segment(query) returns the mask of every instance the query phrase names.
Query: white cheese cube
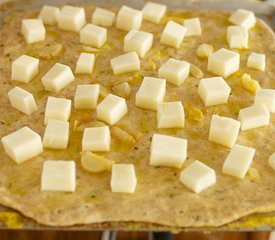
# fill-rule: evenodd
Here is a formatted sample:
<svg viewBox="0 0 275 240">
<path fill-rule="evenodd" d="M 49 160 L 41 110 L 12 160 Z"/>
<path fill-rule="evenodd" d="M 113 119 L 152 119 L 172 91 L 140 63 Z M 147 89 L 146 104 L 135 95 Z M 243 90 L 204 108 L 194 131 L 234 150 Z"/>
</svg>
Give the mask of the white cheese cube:
<svg viewBox="0 0 275 240">
<path fill-rule="evenodd" d="M 125 99 L 118 96 L 112 94 L 108 94 L 106 98 L 97 106 L 97 119 L 105 122 L 110 125 L 113 125 L 126 115 L 128 111 Z"/>
<path fill-rule="evenodd" d="M 62 30 L 75 32 L 79 32 L 86 22 L 85 10 L 84 8 L 69 6 L 67 5 L 63 7 L 60 12 L 57 19 L 58 24 L 58 28 Z"/>
<path fill-rule="evenodd" d="M 234 49 L 235 48 L 241 49 L 244 48 L 244 49 L 248 48 L 248 38 L 249 36 L 248 31 L 245 27 L 239 26 L 229 26 L 227 29 L 227 41 L 229 45 L 229 47 Z"/>
<path fill-rule="evenodd" d="M 241 123 L 241 130 L 247 130 L 260 127 L 269 125 L 270 115 L 269 111 L 265 105 L 263 104 L 257 104 L 259 105 L 254 105 L 240 110 L 238 118 Z"/>
<path fill-rule="evenodd" d="M 140 61 L 136 52 L 129 52 L 131 53 L 124 54 L 111 59 L 111 62 L 110 60 L 112 70 L 115 75 L 123 73 L 131 72 L 140 70 Z"/>
<path fill-rule="evenodd" d="M 254 13 L 251 11 L 250 11 L 243 9 L 238 9 L 230 16 L 229 20 L 230 22 L 236 25 L 242 26 L 248 29 L 252 28 L 256 23 L 256 19 Z"/>
<path fill-rule="evenodd" d="M 7 93 L 12 106 L 16 109 L 28 115 L 30 115 L 34 112 L 37 111 L 37 106 L 34 99 L 33 95 L 25 90 L 19 87 L 15 87 Z"/>
<path fill-rule="evenodd" d="M 79 57 L 77 62 L 76 67 L 75 73 L 84 73 L 91 74 L 93 71 L 95 60 L 95 55 L 91 53 L 81 53 Z"/>
<path fill-rule="evenodd" d="M 186 33 L 187 29 L 186 27 L 179 24 L 171 20 L 166 24 L 161 36 L 160 43 L 176 48 L 179 48 L 183 40 Z"/>
<path fill-rule="evenodd" d="M 265 70 L 266 60 L 265 54 L 255 53 L 251 53 L 248 58 L 247 64 L 247 68 L 248 67 L 262 71 L 264 71 Z"/>
<path fill-rule="evenodd" d="M 188 77 L 190 69 L 190 64 L 184 61 L 179 60 L 172 58 L 170 58 L 159 68 L 158 73 L 159 77 L 166 79 L 166 81 L 177 86 L 180 86 L 185 80 Z"/>
<path fill-rule="evenodd" d="M 69 138 L 69 122 L 52 119 L 49 119 L 46 127 L 43 139 L 43 146 L 44 148 L 57 149 L 66 149 L 68 144 Z"/>
<path fill-rule="evenodd" d="M 25 55 L 22 55 L 14 61 L 12 63 L 12 67 L 11 72 L 12 70 L 11 79 L 11 80 L 18 81 L 26 83 L 30 81 L 38 74 L 39 70 L 39 59 Z"/>
<path fill-rule="evenodd" d="M 124 51 L 127 52 L 131 52 L 133 51 L 137 53 L 139 57 L 144 57 L 147 52 L 151 49 L 153 42 L 153 34 L 141 31 L 138 31 L 133 29 L 125 36 L 124 41 Z"/>
<path fill-rule="evenodd" d="M 270 156 L 268 160 L 268 164 L 275 170 L 275 153 L 274 153 L 271 155 Z"/>
<path fill-rule="evenodd" d="M 17 164 L 19 164 L 36 156 L 43 152 L 43 148 L 41 139 L 40 135 L 36 133 L 26 126 L 6 136 L 2 137 L 1 141 L 2 141 L 4 148 L 4 149 L 8 156 L 14 160 Z"/>
<path fill-rule="evenodd" d="M 187 155 L 187 140 L 182 138 L 180 138 L 164 135 L 158 134 L 154 134 L 152 140 L 150 151 L 150 165 L 155 166 L 165 166 L 170 167 L 181 168 L 183 163 L 186 159 Z"/>
<path fill-rule="evenodd" d="M 57 22 L 57 18 L 60 12 L 59 8 L 51 6 L 44 5 L 42 8 L 38 17 L 40 19 L 42 19 L 43 23 L 49 25 L 55 25 Z"/>
<path fill-rule="evenodd" d="M 223 48 L 213 53 L 210 57 L 209 55 L 208 62 L 207 71 L 223 77 L 223 78 L 227 78 L 228 77 L 232 74 L 239 70 L 240 60 L 240 54 L 233 51 L 231 51 Z"/>
<path fill-rule="evenodd" d="M 76 186 L 76 170 L 75 163 L 74 161 L 54 160 L 48 160 L 43 163 L 43 167 L 41 179 L 41 191 L 60 191 L 75 192 Z"/>
<path fill-rule="evenodd" d="M 107 29 L 102 27 L 91 24 L 87 24 L 85 27 L 80 30 L 80 43 L 93 46 L 94 47 L 99 48 L 103 46 L 107 40 Z"/>
<path fill-rule="evenodd" d="M 142 11 L 137 10 L 123 5 L 120 9 L 117 15 L 116 24 L 116 28 L 121 29 L 119 30 L 129 31 L 133 29 L 137 29 L 136 30 L 140 29 L 142 22 Z"/>
<path fill-rule="evenodd" d="M 33 43 L 43 41 L 45 40 L 46 30 L 41 19 L 26 19 L 22 20 L 21 32 L 25 39 L 27 43 Z"/>
<path fill-rule="evenodd" d="M 99 84 L 91 84 L 87 85 L 78 85 L 78 87 L 77 87 L 74 99 L 74 105 L 76 109 L 95 109 L 97 105 L 98 101 L 99 94 L 100 92 L 100 88 Z"/>
<path fill-rule="evenodd" d="M 194 192 L 199 193 L 203 190 L 215 184 L 216 182 L 216 175 L 215 170 L 214 170 L 201 162 L 197 160 L 195 160 L 180 173 L 180 180 L 183 184 Z"/>
<path fill-rule="evenodd" d="M 115 13 L 114 13 L 111 11 L 97 7 L 93 13 L 92 18 L 92 24 L 105 27 L 111 27 L 113 24 L 115 20 Z"/>
<path fill-rule="evenodd" d="M 46 107 L 45 112 L 44 124 L 46 125 L 49 119 L 55 119 L 57 120 L 68 121 L 70 117 L 71 111 L 71 100 L 67 99 L 51 97 L 49 96 L 48 98 Z"/>
<path fill-rule="evenodd" d="M 201 28 L 200 19 L 198 18 L 190 18 L 192 19 L 188 19 L 184 20 L 184 25 L 187 29 L 185 36 L 187 37 L 200 36 L 202 32 Z"/>
<path fill-rule="evenodd" d="M 200 97 L 203 101 L 205 105 L 206 106 L 210 106 L 227 103 L 227 101 L 231 91 L 231 89 L 224 79 L 221 77 L 213 77 L 211 78 L 207 78 L 201 79 L 199 85 L 198 89 L 198 93 Z"/>
<path fill-rule="evenodd" d="M 160 23 L 161 20 L 163 16 L 164 16 L 167 9 L 167 7 L 166 5 L 152 2 L 147 2 L 144 6 L 142 10 L 143 14 L 143 20 L 145 20 L 154 23 Z"/>
<path fill-rule="evenodd" d="M 255 105 L 262 104 L 264 104 L 271 113 L 275 112 L 275 90 L 273 89 L 260 89 L 256 91 L 256 94 L 254 102 Z"/>
<path fill-rule="evenodd" d="M 160 103 L 157 108 L 157 120 L 158 128 L 182 128 L 184 127 L 185 119 L 184 109 L 181 102 L 177 101 L 178 102 L 172 102 Z"/>
<path fill-rule="evenodd" d="M 148 77 L 144 77 L 141 85 L 137 93 L 136 92 L 135 104 L 136 106 L 141 108 L 153 110 L 157 110 L 157 108 L 158 104 L 162 103 L 165 95 L 166 89 L 166 80 L 164 79 Z"/>
<path fill-rule="evenodd" d="M 61 90 L 68 85 L 75 79 L 74 75 L 71 70 L 69 66 L 63 64 L 57 63 L 41 78 L 41 80 L 44 86 L 45 90 L 50 91 L 57 92 Z"/>
<path fill-rule="evenodd" d="M 230 152 L 227 157 L 223 164 L 222 173 L 239 178 L 244 178 L 252 162 L 253 158 L 255 154 L 255 149 L 246 146 L 235 144 Z"/>
<path fill-rule="evenodd" d="M 112 167 L 112 172 L 110 186 L 111 184 L 111 190 L 112 192 L 125 193 L 134 193 L 137 184 L 137 180 L 135 172 L 135 169 L 133 164 L 113 164 Z"/>
<path fill-rule="evenodd" d="M 108 126 L 103 126 L 101 127 L 85 128 L 82 140 L 82 151 L 102 152 L 110 151 L 111 139 L 110 131 Z"/>
<path fill-rule="evenodd" d="M 231 148 L 235 143 L 237 139 L 240 128 L 240 122 L 236 120 L 231 118 L 223 117 L 213 114 L 212 117 L 210 125 L 209 137 L 209 141 Z"/>
</svg>

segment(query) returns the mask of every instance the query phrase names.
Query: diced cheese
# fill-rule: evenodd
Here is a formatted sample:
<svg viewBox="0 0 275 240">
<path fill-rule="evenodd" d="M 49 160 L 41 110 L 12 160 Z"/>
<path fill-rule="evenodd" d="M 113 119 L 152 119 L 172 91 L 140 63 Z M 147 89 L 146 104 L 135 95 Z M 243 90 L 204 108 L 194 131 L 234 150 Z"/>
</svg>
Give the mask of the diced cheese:
<svg viewBox="0 0 275 240">
<path fill-rule="evenodd" d="M 34 99 L 33 95 L 25 90 L 19 87 L 15 87 L 7 93 L 12 106 L 16 109 L 28 115 L 30 115 L 34 112 L 37 111 L 37 106 Z"/>
<path fill-rule="evenodd" d="M 245 74 L 242 75 L 242 81 L 241 79 L 242 85 L 243 87 L 249 91 L 255 94 L 256 92 L 257 91 L 261 89 L 261 87 L 258 81 L 251 78 L 251 75 L 245 73 Z"/>
<path fill-rule="evenodd" d="M 93 13 L 92 18 L 92 24 L 105 27 L 111 27 L 113 24 L 115 20 L 115 13 L 114 13 L 111 11 L 97 7 Z"/>
<path fill-rule="evenodd" d="M 230 22 L 236 25 L 242 26 L 248 29 L 252 28 L 256 23 L 256 19 L 254 13 L 251 11 L 250 11 L 243 9 L 238 9 L 230 16 L 229 20 Z"/>
<path fill-rule="evenodd" d="M 25 39 L 27 43 L 33 43 L 37 42 L 44 41 L 46 33 L 46 30 L 41 19 L 25 19 L 23 20 L 22 21 L 21 32 Z"/>
<path fill-rule="evenodd" d="M 140 61 L 136 52 L 129 52 L 131 53 L 124 54 L 111 59 L 110 64 L 111 62 L 111 67 L 115 75 L 123 73 L 131 72 L 140 70 Z"/>
<path fill-rule="evenodd" d="M 275 170 L 275 153 L 271 154 L 268 160 L 268 164 Z"/>
<path fill-rule="evenodd" d="M 170 167 L 181 168 L 183 163 L 186 159 L 187 155 L 187 141 L 186 139 L 169 136 L 160 134 L 154 134 L 152 138 L 152 141 L 150 151 L 150 165 L 155 166 L 165 166 Z"/>
<path fill-rule="evenodd" d="M 160 39 L 160 43 L 176 48 L 179 48 L 183 40 L 186 33 L 187 29 L 186 27 L 179 24 L 171 20 L 166 24 L 166 25 L 163 31 Z"/>
<path fill-rule="evenodd" d="M 70 117 L 71 111 L 71 100 L 67 99 L 51 97 L 49 96 L 48 98 L 46 107 L 45 112 L 44 124 L 46 125 L 49 119 L 55 119 L 57 120 L 68 121 Z"/>
<path fill-rule="evenodd" d="M 227 101 L 231 91 L 231 89 L 229 86 L 222 77 L 213 77 L 211 78 L 207 78 L 201 79 L 199 85 L 198 89 L 198 93 L 200 97 L 203 101 L 205 105 L 206 106 L 210 106 L 227 103 Z"/>
<path fill-rule="evenodd" d="M 135 104 L 136 106 L 141 108 L 153 110 L 157 110 L 157 105 L 164 101 L 163 100 L 165 95 L 166 89 L 166 80 L 164 79 L 148 77 L 144 77 L 141 85 L 137 93 L 136 92 Z"/>
<path fill-rule="evenodd" d="M 76 170 L 75 163 L 74 161 L 54 160 L 48 160 L 43 163 L 43 167 L 41 179 L 41 191 L 58 191 L 75 192 L 76 186 Z"/>
<path fill-rule="evenodd" d="M 213 114 L 212 117 L 210 125 L 209 137 L 209 141 L 228 147 L 232 148 L 232 147 L 235 143 L 237 139 L 240 128 L 240 122 L 236 120 L 231 118 L 223 117 Z"/>
<path fill-rule="evenodd" d="M 108 94 L 106 98 L 97 106 L 97 119 L 105 122 L 110 125 L 113 125 L 126 115 L 128 111 L 125 99 L 118 96 L 112 94 Z"/>
<path fill-rule="evenodd" d="M 244 49 L 248 48 L 248 40 L 249 34 L 248 36 L 248 31 L 245 27 L 241 26 L 229 26 L 227 29 L 227 41 L 229 45 L 229 47 L 234 49 L 235 48 L 241 49 L 245 48 Z"/>
<path fill-rule="evenodd" d="M 184 127 L 185 119 L 184 109 L 181 102 L 179 101 L 177 102 L 170 102 L 160 103 L 157 108 L 157 120 L 158 128 L 182 128 Z"/>
<path fill-rule="evenodd" d="M 210 57 L 209 55 L 208 62 L 207 71 L 223 77 L 226 78 L 230 76 L 232 74 L 239 70 L 240 60 L 240 54 L 223 48 L 213 53 Z"/>
<path fill-rule="evenodd" d="M 92 53 L 81 53 L 79 57 L 77 62 L 76 67 L 75 73 L 84 73 L 91 74 L 93 71 L 95 60 L 95 55 Z"/>
<path fill-rule="evenodd" d="M 83 8 L 70 6 L 66 5 L 61 10 L 57 20 L 58 24 L 58 28 L 62 30 L 75 32 L 79 32 L 86 22 L 85 9 Z"/>
<path fill-rule="evenodd" d="M 179 60 L 172 58 L 170 58 L 159 68 L 158 73 L 159 77 L 166 79 L 166 81 L 177 86 L 180 86 L 185 80 L 188 77 L 190 69 L 190 64 L 184 61 Z"/>
<path fill-rule="evenodd" d="M 59 8 L 51 6 L 44 5 L 42 8 L 38 17 L 40 19 L 42 19 L 43 23 L 49 25 L 55 25 L 57 22 L 57 16 L 58 16 L 60 12 Z"/>
<path fill-rule="evenodd" d="M 261 90 L 257 90 L 254 102 L 255 105 L 262 104 L 264 104 L 271 113 L 275 112 L 275 90 L 273 89 L 259 89 Z"/>
<path fill-rule="evenodd" d="M 68 144 L 69 138 L 69 122 L 58 120 L 53 119 L 49 119 L 46 127 L 43 139 L 43 146 L 44 148 L 57 149 L 66 149 Z"/>
<path fill-rule="evenodd" d="M 32 158 L 37 156 L 38 155 L 43 152 L 43 148 L 41 139 L 40 135 L 39 135 L 29 128 L 25 126 L 25 127 L 22 128 L 6 136 L 2 137 L 1 141 L 2 141 L 4 148 L 4 149 L 8 156 L 14 160 L 17 164 L 19 164 Z"/>
<path fill-rule="evenodd" d="M 247 68 L 248 67 L 262 71 L 265 71 L 266 59 L 265 54 L 255 53 L 251 53 L 248 58 L 247 64 Z"/>
<path fill-rule="evenodd" d="M 82 151 L 102 152 L 110 151 L 111 142 L 111 138 L 110 131 L 108 126 L 100 126 L 102 127 L 85 128 L 82 140 Z"/>
<path fill-rule="evenodd" d="M 154 23 L 160 23 L 161 20 L 163 16 L 164 16 L 167 9 L 167 7 L 166 5 L 152 2 L 147 2 L 144 6 L 142 10 L 143 14 L 143 20 L 145 20 Z"/>
<path fill-rule="evenodd" d="M 87 85 L 78 85 L 78 87 L 77 87 L 74 99 L 74 105 L 76 109 L 95 109 L 97 105 L 99 96 L 100 88 L 99 84 L 91 84 Z"/>
<path fill-rule="evenodd" d="M 135 172 L 135 168 L 133 164 L 113 164 L 112 167 L 112 172 L 110 186 L 111 184 L 111 190 L 112 192 L 123 193 L 134 193 L 136 188 L 137 182 L 137 180 Z"/>
<path fill-rule="evenodd" d="M 116 28 L 121 29 L 119 30 L 129 31 L 133 29 L 137 29 L 136 30 L 140 29 L 142 22 L 142 11 L 137 10 L 123 5 L 120 9 L 117 15 L 116 24 Z"/>
<path fill-rule="evenodd" d="M 203 190 L 215 184 L 216 182 L 216 175 L 215 170 L 214 170 L 201 162 L 197 160 L 195 160 L 180 173 L 180 180 L 183 184 L 194 192 L 199 193 Z"/>
<path fill-rule="evenodd" d="M 25 55 L 22 55 L 14 61 L 12 63 L 12 67 L 11 72 L 12 70 L 11 79 L 11 80 L 18 81 L 26 83 L 30 81 L 38 74 L 39 70 L 39 59 Z"/>
<path fill-rule="evenodd" d="M 184 21 L 184 25 L 187 29 L 185 36 L 187 37 L 200 36 L 202 32 L 201 28 L 200 19 L 198 18 L 193 18 L 189 19 L 185 19 Z"/>
<path fill-rule="evenodd" d="M 240 110 L 238 118 L 241 123 L 241 130 L 247 130 L 260 127 L 269 125 L 270 115 L 269 111 L 265 105 L 263 104 L 258 104 Z"/>
<path fill-rule="evenodd" d="M 213 46 L 208 44 L 202 43 L 204 44 L 199 45 L 198 49 L 197 47 L 196 55 L 201 58 L 207 58 L 211 55 L 213 54 L 214 50 Z"/>
<path fill-rule="evenodd" d="M 91 24 L 88 24 L 80 30 L 80 43 L 93 46 L 94 47 L 99 48 L 103 46 L 107 40 L 107 29 L 102 27 Z"/>
<path fill-rule="evenodd" d="M 75 79 L 74 75 L 71 70 L 69 66 L 63 64 L 57 63 L 41 78 L 41 79 L 44 86 L 45 90 L 50 91 L 57 92 L 59 91 L 71 83 Z"/>
<path fill-rule="evenodd" d="M 138 30 L 133 29 L 125 36 L 124 41 L 124 52 L 131 52 L 133 51 L 137 53 L 139 57 L 144 57 L 147 52 L 151 49 L 153 42 L 153 34 L 141 31 L 136 31 Z"/>
<path fill-rule="evenodd" d="M 255 154 L 255 149 L 246 146 L 235 144 L 230 152 L 227 157 L 223 164 L 222 173 L 239 178 L 244 178 L 252 162 L 253 158 Z"/>
</svg>

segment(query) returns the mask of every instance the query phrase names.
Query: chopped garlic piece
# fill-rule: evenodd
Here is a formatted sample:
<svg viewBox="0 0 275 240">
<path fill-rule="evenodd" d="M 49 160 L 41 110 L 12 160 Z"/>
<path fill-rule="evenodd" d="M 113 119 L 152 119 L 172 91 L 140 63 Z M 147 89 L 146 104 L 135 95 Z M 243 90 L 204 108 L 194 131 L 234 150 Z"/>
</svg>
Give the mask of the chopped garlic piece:
<svg viewBox="0 0 275 240">
<path fill-rule="evenodd" d="M 147 2 L 142 9 L 143 15 L 143 20 L 145 20 L 154 23 L 160 23 L 161 20 L 163 16 L 164 16 L 167 9 L 167 7 L 166 5 L 153 2 Z"/>
<path fill-rule="evenodd" d="M 266 61 L 266 57 L 265 54 L 255 53 L 251 53 L 248 58 L 247 65 L 247 67 L 253 68 L 258 70 L 263 71 L 265 70 Z"/>
<path fill-rule="evenodd" d="M 268 163 L 270 166 L 271 167 L 275 170 L 275 153 L 274 153 L 270 155 L 268 161 Z"/>
<path fill-rule="evenodd" d="M 97 7 L 93 13 L 92 18 L 92 24 L 105 27 L 111 27 L 113 24 L 115 20 L 115 13 L 114 13 L 111 11 L 101 8 Z"/>
<path fill-rule="evenodd" d="M 230 16 L 229 20 L 230 22 L 236 25 L 242 26 L 248 29 L 252 28 L 256 23 L 256 19 L 254 13 L 251 11 L 250 11 L 243 9 L 238 9 Z"/>
<path fill-rule="evenodd" d="M 21 32 L 25 39 L 28 44 L 33 43 L 43 41 L 45 40 L 46 30 L 41 19 L 23 19 L 22 22 Z"/>
<path fill-rule="evenodd" d="M 251 75 L 245 73 L 245 74 L 242 75 L 242 86 L 246 89 L 255 94 L 257 91 L 261 89 L 261 88 L 258 81 L 251 78 Z"/>
<path fill-rule="evenodd" d="M 112 126 L 110 130 L 111 130 L 111 135 L 115 138 L 119 140 L 121 142 L 125 144 L 135 144 L 136 142 L 135 138 L 126 131 L 121 128 L 116 126 Z"/>
<path fill-rule="evenodd" d="M 187 29 L 185 36 L 187 37 L 200 36 L 202 32 L 201 28 L 200 19 L 198 18 L 193 18 L 189 19 L 185 19 L 184 21 L 184 25 Z"/>
<path fill-rule="evenodd" d="M 57 22 L 57 18 L 60 12 L 59 8 L 51 6 L 44 5 L 41 10 L 39 15 L 38 18 L 42 19 L 43 23 L 46 24 L 51 25 L 55 25 Z"/>
<path fill-rule="evenodd" d="M 204 44 L 206 43 L 199 45 L 199 47 L 197 49 L 196 53 L 198 57 L 203 58 L 207 58 L 211 55 L 213 54 L 214 50 L 213 46 L 208 44 Z"/>
<path fill-rule="evenodd" d="M 198 78 L 199 78 L 199 79 L 203 77 L 204 74 L 203 74 L 202 70 L 193 64 L 190 64 L 190 73 L 193 77 Z"/>
<path fill-rule="evenodd" d="M 89 128 L 96 127 L 104 126 L 107 125 L 103 122 L 99 121 L 88 121 L 82 120 L 84 121 L 79 120 L 75 120 L 74 123 L 73 131 L 78 132 L 83 132 L 85 128 Z"/>
<path fill-rule="evenodd" d="M 130 84 L 129 86 L 128 82 L 124 82 L 119 84 L 118 84 L 112 87 L 112 89 L 116 95 L 117 95 L 126 99 L 128 99 L 130 97 L 131 91 Z"/>
<path fill-rule="evenodd" d="M 260 179 L 260 175 L 257 169 L 250 167 L 248 171 L 248 176 L 253 180 L 259 180 Z"/>
<path fill-rule="evenodd" d="M 194 120 L 198 122 L 200 122 L 204 120 L 204 118 L 203 114 L 201 110 L 195 107 L 188 103 L 185 103 L 184 105 L 184 109 L 186 114 L 188 118 Z"/>
<path fill-rule="evenodd" d="M 28 46 L 28 48 L 27 53 L 32 56 L 40 59 L 44 59 L 49 60 L 54 58 L 58 56 L 62 53 L 63 48 L 62 44 L 58 43 L 53 43 L 49 44 L 42 42 L 44 43 L 36 43 L 38 44 Z"/>
<path fill-rule="evenodd" d="M 116 28 L 126 31 L 129 31 L 133 29 L 137 29 L 136 30 L 140 29 L 142 22 L 142 17 L 143 15 L 142 11 L 137 10 L 123 5 L 120 9 L 117 15 L 116 24 Z"/>
<path fill-rule="evenodd" d="M 255 105 L 259 104 L 263 104 L 267 107 L 270 112 L 275 112 L 275 90 L 273 89 L 260 89 L 256 91 L 256 94 L 254 102 Z"/>
</svg>

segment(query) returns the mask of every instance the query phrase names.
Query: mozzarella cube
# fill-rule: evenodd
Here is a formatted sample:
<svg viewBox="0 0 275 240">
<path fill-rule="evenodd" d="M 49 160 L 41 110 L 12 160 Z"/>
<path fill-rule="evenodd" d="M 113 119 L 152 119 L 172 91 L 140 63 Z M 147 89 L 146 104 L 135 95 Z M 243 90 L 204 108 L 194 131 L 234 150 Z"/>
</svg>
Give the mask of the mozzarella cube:
<svg viewBox="0 0 275 240">
<path fill-rule="evenodd" d="M 256 91 L 256 94 L 254 102 L 255 105 L 264 104 L 271 113 L 275 112 L 275 90 L 273 89 L 260 89 Z"/>
<path fill-rule="evenodd" d="M 242 179 L 243 178 L 244 178 L 252 162 L 253 158 L 255 154 L 255 149 L 246 146 L 235 144 L 230 152 L 227 157 L 223 164 L 222 173 Z"/>
<path fill-rule="evenodd" d="M 74 75 L 71 70 L 69 66 L 63 64 L 57 63 L 41 78 L 41 80 L 44 86 L 45 90 L 50 91 L 57 92 L 61 90 L 68 85 L 75 79 Z"/>
<path fill-rule="evenodd" d="M 176 48 L 179 48 L 182 42 L 187 31 L 187 28 L 171 20 L 166 24 L 166 25 L 163 31 L 160 39 L 160 43 Z"/>
<path fill-rule="evenodd" d="M 166 89 L 166 80 L 164 79 L 148 77 L 144 77 L 141 85 L 137 93 L 136 92 L 135 104 L 136 106 L 141 108 L 153 110 L 157 110 L 157 108 L 158 104 L 162 103 L 165 95 Z"/>
<path fill-rule="evenodd" d="M 252 52 L 248 58 L 247 64 L 247 68 L 248 67 L 262 71 L 265 71 L 266 59 L 265 54 L 253 53 Z"/>
<path fill-rule="evenodd" d="M 195 160 L 180 173 L 180 180 L 183 184 L 194 192 L 199 193 L 203 190 L 215 184 L 216 182 L 216 175 L 215 170 L 214 170 L 201 162 L 197 160 Z"/>
<path fill-rule="evenodd" d="M 102 152 L 109 151 L 110 151 L 111 139 L 110 131 L 108 126 L 100 126 L 102 127 L 85 128 L 82 140 L 82 151 Z"/>
<path fill-rule="evenodd" d="M 112 94 L 108 94 L 106 98 L 97 106 L 97 119 L 105 122 L 110 125 L 113 125 L 126 115 L 128 111 L 125 99 L 118 96 Z"/>
<path fill-rule="evenodd" d="M 124 52 L 131 52 L 133 51 L 137 53 L 139 57 L 144 57 L 147 52 L 151 49 L 153 42 L 153 34 L 141 31 L 138 31 L 133 29 L 125 36 L 124 41 Z"/>
<path fill-rule="evenodd" d="M 55 25 L 57 22 L 57 16 L 58 16 L 60 12 L 59 8 L 51 6 L 44 5 L 42 8 L 38 17 L 40 19 L 42 19 L 43 23 L 49 25 Z"/>
<path fill-rule="evenodd" d="M 16 109 L 28 115 L 30 115 L 34 112 L 37 111 L 37 106 L 34 99 L 33 95 L 25 90 L 19 87 L 15 87 L 7 93 L 12 106 Z"/>
<path fill-rule="evenodd" d="M 200 19 L 198 18 L 190 18 L 192 19 L 188 19 L 184 20 L 184 25 L 187 29 L 185 36 L 187 37 L 200 36 L 202 32 L 201 28 Z"/>
<path fill-rule="evenodd" d="M 236 25 L 242 26 L 248 29 L 252 28 L 256 23 L 256 19 L 254 13 L 251 11 L 246 10 L 242 9 L 238 9 L 230 16 L 229 20 L 230 22 Z"/>
<path fill-rule="evenodd" d="M 111 11 L 97 7 L 94 12 L 92 16 L 92 24 L 105 27 L 111 27 L 113 24 L 115 20 L 115 13 L 114 13 Z"/>
<path fill-rule="evenodd" d="M 170 58 L 159 68 L 158 73 L 159 77 L 166 79 L 166 81 L 177 86 L 180 86 L 185 80 L 188 77 L 190 69 L 190 64 L 184 61 L 179 60 L 172 58 Z"/>
<path fill-rule="evenodd" d="M 41 19 L 26 19 L 22 20 L 21 32 L 25 39 L 27 43 L 33 43 L 43 41 L 45 40 L 46 30 Z"/>
<path fill-rule="evenodd" d="M 93 46 L 94 47 L 99 48 L 103 46 L 107 40 L 107 29 L 102 27 L 91 24 L 87 24 L 85 27 L 80 30 L 80 43 Z"/>
<path fill-rule="evenodd" d="M 140 61 L 136 52 L 129 52 L 131 53 L 124 54 L 117 57 L 111 59 L 111 62 L 110 60 L 112 70 L 115 75 L 123 73 L 131 72 L 140 70 Z"/>
<path fill-rule="evenodd" d="M 241 123 L 241 130 L 247 130 L 260 127 L 269 125 L 270 115 L 269 111 L 265 105 L 264 104 L 260 104 L 258 105 L 254 105 L 240 110 L 238 118 Z"/>
<path fill-rule="evenodd" d="M 66 149 L 68 145 L 69 137 L 69 122 L 58 120 L 53 119 L 49 119 L 46 127 L 43 139 L 43 146 L 44 148 L 57 149 Z"/>
<path fill-rule="evenodd" d="M 119 30 L 129 31 L 133 29 L 137 29 L 136 30 L 140 29 L 142 22 L 142 11 L 137 10 L 123 5 L 120 9 L 117 15 L 116 24 L 116 28 L 121 29 Z"/>
<path fill-rule="evenodd" d="M 76 67 L 75 73 L 84 73 L 91 74 L 93 71 L 95 60 L 95 55 L 91 53 L 81 53 L 78 59 Z"/>
<path fill-rule="evenodd" d="M 134 193 L 137 184 L 137 180 L 135 172 L 135 169 L 133 164 L 113 164 L 112 167 L 112 172 L 110 186 L 111 184 L 111 190 L 112 192 L 123 193 Z"/>
<path fill-rule="evenodd" d="M 84 25 L 85 25 L 86 21 L 85 11 L 84 8 L 70 6 L 66 5 L 61 10 L 58 16 L 57 23 L 58 21 L 58 28 L 62 30 L 75 32 L 79 32 Z"/>
<path fill-rule="evenodd" d="M 165 166 L 170 167 L 181 168 L 183 163 L 186 159 L 187 155 L 187 140 L 182 138 L 180 138 L 164 135 L 158 134 L 154 134 L 152 140 L 150 151 L 150 165 L 155 166 Z"/>
<path fill-rule="evenodd" d="M 270 156 L 268 160 L 268 164 L 275 170 L 275 153 L 274 153 L 271 155 Z"/>
<path fill-rule="evenodd" d="M 213 53 L 210 57 L 209 55 L 208 62 L 207 71 L 223 77 L 223 78 L 227 78 L 228 77 L 232 74 L 239 70 L 240 60 L 240 54 L 223 48 Z"/>
<path fill-rule="evenodd" d="M 184 109 L 181 102 L 179 101 L 177 102 L 172 102 L 160 103 L 157 108 L 157 120 L 158 128 L 182 128 L 184 127 L 185 119 Z"/>
<path fill-rule="evenodd" d="M 54 119 L 64 121 L 68 121 L 70 117 L 71 111 L 71 100 L 67 99 L 51 97 L 49 96 L 48 98 L 46 107 L 45 112 L 44 124 L 46 125 L 49 119 Z"/>
<path fill-rule="evenodd" d="M 100 88 L 99 84 L 91 84 L 87 85 L 78 85 L 78 87 L 77 87 L 74 99 L 74 105 L 76 109 L 95 109 L 97 105 L 98 101 L 99 94 L 100 92 Z"/>
<path fill-rule="evenodd" d="M 209 137 L 209 141 L 231 148 L 235 143 L 237 139 L 240 128 L 240 122 L 236 120 L 231 118 L 223 117 L 213 114 L 212 117 L 210 125 Z"/>
<path fill-rule="evenodd" d="M 198 89 L 198 93 L 200 97 L 203 101 L 205 105 L 206 106 L 210 106 L 227 103 L 227 101 L 231 91 L 231 89 L 224 79 L 221 77 L 213 77 L 211 78 L 207 78 L 201 79 L 199 85 Z"/>
<path fill-rule="evenodd" d="M 167 7 L 166 5 L 152 2 L 147 2 L 144 6 L 142 10 L 143 14 L 143 20 L 145 20 L 154 23 L 160 23 L 161 20 L 163 16 L 164 16 L 167 9 Z"/>
<path fill-rule="evenodd" d="M 43 163 L 43 166 L 41 180 L 41 191 L 60 191 L 75 192 L 76 186 L 76 170 L 75 163 L 74 161 L 54 160 L 48 160 Z"/>
<path fill-rule="evenodd" d="M 248 31 L 245 27 L 239 26 L 229 26 L 227 29 L 227 41 L 229 45 L 230 48 L 237 48 L 241 49 L 244 48 L 244 49 L 248 48 L 248 38 L 249 36 Z"/>
<path fill-rule="evenodd" d="M 39 59 L 25 55 L 22 55 L 14 61 L 12 63 L 11 72 L 12 72 L 11 76 L 11 80 L 18 81 L 26 83 L 30 81 L 38 74 L 39 70 Z"/>
<path fill-rule="evenodd" d="M 43 152 L 43 148 L 41 139 L 40 135 L 36 133 L 26 126 L 6 136 L 2 137 L 1 141 L 2 141 L 4 148 L 4 149 L 8 156 L 14 160 L 17 164 L 19 164 L 32 158 L 37 156 L 38 155 Z"/>
</svg>

